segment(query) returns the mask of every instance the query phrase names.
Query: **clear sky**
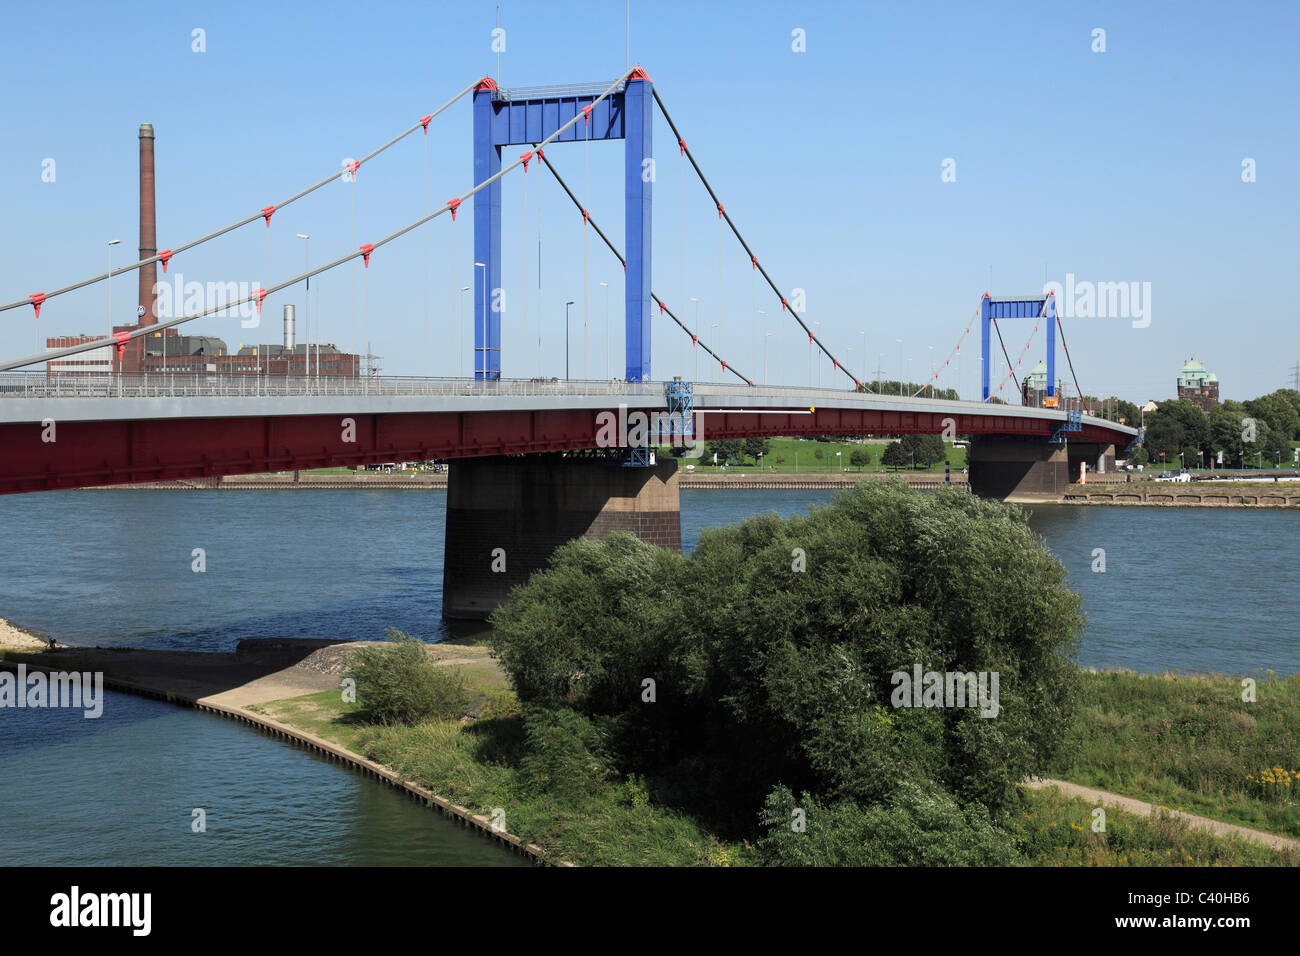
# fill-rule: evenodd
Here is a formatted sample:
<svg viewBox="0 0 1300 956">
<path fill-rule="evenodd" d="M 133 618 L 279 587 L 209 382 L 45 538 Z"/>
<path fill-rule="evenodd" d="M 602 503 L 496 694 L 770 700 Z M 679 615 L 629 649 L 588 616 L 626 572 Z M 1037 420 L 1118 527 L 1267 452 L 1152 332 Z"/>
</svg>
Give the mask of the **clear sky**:
<svg viewBox="0 0 1300 956">
<path fill-rule="evenodd" d="M 920 377 L 949 354 L 991 280 L 994 295 L 1035 292 L 1051 281 L 1150 283 L 1149 320 L 1067 317 L 1065 329 L 1083 390 L 1140 400 L 1171 397 L 1179 366 L 1193 355 L 1221 377 L 1223 397 L 1247 398 L 1288 384 L 1300 350 L 1293 294 L 1300 243 L 1299 3 L 694 3 L 632 2 L 631 59 L 647 70 L 728 210 L 783 290 L 805 289 L 808 319 L 858 374 Z M 159 247 L 172 247 L 280 200 L 385 141 L 479 76 L 495 74 L 494 3 L 30 3 L 7 8 L 0 139 L 0 300 L 10 301 L 105 269 L 112 237 L 116 265 L 134 257 L 137 237 L 137 126 L 150 121 L 156 130 Z M 672 305 L 696 296 L 702 334 L 756 381 L 763 377 L 765 330 L 771 383 L 808 383 L 807 340 L 769 293 L 754 297 L 748 258 L 728 235 L 719 254 L 717 212 L 688 171 L 683 229 L 681 160 L 665 122 L 655 120 L 654 289 Z M 411 235 L 376 253 L 366 281 L 344 269 L 321 278 L 319 319 L 324 340 L 361 349 L 365 327 L 387 374 L 454 374 L 456 289 L 474 282 L 471 211 L 457 217 L 454 279 L 449 218 Z M 360 170 L 353 243 L 352 186 L 337 182 L 275 215 L 270 232 L 270 281 L 301 272 L 308 232 L 313 260 L 332 258 L 418 218 L 425 211 L 425 139 L 414 135 Z M 542 371 L 564 375 L 564 301 L 574 300 L 571 365 L 581 375 L 585 312 L 588 375 L 605 377 L 605 282 L 610 282 L 611 369 L 622 370 L 622 269 L 591 236 L 585 306 L 582 220 L 552 181 L 542 182 Z M 624 3 L 502 3 L 501 86 L 590 82 L 617 77 L 626 63 Z M 537 183 L 536 166 L 525 180 L 517 171 L 504 184 L 505 375 L 538 374 Z M 622 144 L 595 142 L 547 151 L 601 224 L 622 246 Z M 187 281 L 265 281 L 268 231 L 258 222 L 172 261 Z M 430 198 L 435 206 L 473 185 L 468 97 L 435 120 L 428 135 Z M 108 330 L 108 298 L 103 284 L 50 301 L 41 312 L 40 336 Z M 694 363 L 673 325 L 655 319 L 654 377 L 693 376 Z M 0 356 L 19 357 L 35 350 L 32 310 L 0 313 Z M 189 327 L 238 345 L 258 337 L 234 319 L 201 318 Z M 962 346 L 961 391 L 976 397 L 978 327 Z M 114 280 L 113 321 L 134 319 L 135 279 Z M 288 291 L 267 299 L 263 334 L 278 341 L 281 304 L 303 300 Z M 1023 351 L 1033 321 L 1005 326 L 1013 361 Z M 1044 354 L 1041 328 L 1022 370 Z M 55 160 L 55 181 L 42 181 L 45 159 Z M 193 52 L 195 28 L 204 30 L 205 52 Z M 939 384 L 956 385 L 955 364 Z M 1256 181 L 1242 182 L 1248 158 Z"/>
</svg>

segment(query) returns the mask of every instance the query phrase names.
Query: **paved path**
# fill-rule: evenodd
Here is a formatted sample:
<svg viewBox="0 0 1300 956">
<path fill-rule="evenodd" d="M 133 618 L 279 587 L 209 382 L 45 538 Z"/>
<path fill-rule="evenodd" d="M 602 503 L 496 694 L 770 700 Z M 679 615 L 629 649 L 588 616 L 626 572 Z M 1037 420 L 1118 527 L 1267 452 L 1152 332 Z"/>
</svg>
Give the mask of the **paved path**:
<svg viewBox="0 0 1300 956">
<path fill-rule="evenodd" d="M 1084 798 L 1098 805 L 1111 806 L 1144 817 L 1149 817 L 1157 805 L 1136 799 L 1122 796 L 1106 791 L 1065 781 L 1044 778 L 1027 780 L 1025 785 L 1033 789 L 1056 787 L 1064 796 Z M 1278 849 L 1300 850 L 1300 840 L 1290 838 L 1177 810 L 1169 810 L 1169 816 L 1185 821 L 1193 828 L 1207 830 L 1219 836 L 1231 834 Z"/>
</svg>

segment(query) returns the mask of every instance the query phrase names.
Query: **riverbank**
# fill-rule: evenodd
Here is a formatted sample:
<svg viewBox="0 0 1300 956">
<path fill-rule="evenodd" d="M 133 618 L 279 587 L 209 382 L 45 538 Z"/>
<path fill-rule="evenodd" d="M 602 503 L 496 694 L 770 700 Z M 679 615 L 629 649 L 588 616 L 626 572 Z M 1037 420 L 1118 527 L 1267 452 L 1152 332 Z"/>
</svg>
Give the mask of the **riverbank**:
<svg viewBox="0 0 1300 956">
<path fill-rule="evenodd" d="M 231 719 L 350 766 L 403 792 L 446 815 L 538 863 L 570 865 L 548 855 L 543 849 L 495 825 L 493 820 L 451 801 L 358 752 L 336 737 L 329 740 L 302 727 L 283 722 L 266 713 L 266 703 L 323 694 L 338 700 L 340 674 L 349 651 L 373 641 L 340 645 L 328 641 L 288 640 L 243 641 L 234 654 L 63 646 L 50 650 L 47 641 L 0 619 L 0 670 L 15 671 L 20 663 L 30 671 L 102 672 L 106 689 L 153 698 Z M 430 646 L 430 656 L 440 664 L 463 666 L 486 661 L 484 649 L 450 644 Z"/>
<path fill-rule="evenodd" d="M 0 666 L 102 671 L 109 688 L 155 697 L 233 719 L 359 769 L 542 863 L 569 860 L 585 864 L 724 865 L 749 862 L 749 843 L 718 840 L 680 811 L 654 806 L 638 781 L 610 781 L 602 792 L 579 800 L 527 792 L 512 761 L 520 713 L 503 675 L 485 646 L 429 645 L 435 663 L 462 667 L 473 695 L 465 717 L 412 727 L 371 727 L 358 721 L 356 705 L 344 702 L 337 687 L 349 651 L 359 645 L 316 641 L 244 641 L 234 654 L 66 647 L 50 652 L 42 639 L 0 622 Z M 1019 836 L 1032 864 L 1297 864 L 1300 811 L 1289 792 L 1248 794 L 1252 778 L 1282 760 L 1271 741 L 1293 740 L 1300 727 L 1300 679 L 1261 681 L 1259 719 L 1230 715 L 1238 682 L 1228 678 L 1196 678 L 1085 673 L 1085 704 L 1070 752 L 1078 755 L 1052 769 L 1063 777 L 1028 786 Z M 1098 840 L 1089 828 L 1095 806 L 1109 807 L 1109 837 Z M 1222 764 L 1217 775 L 1205 776 L 1197 740 L 1205 742 Z M 509 832 L 493 829 L 490 813 L 503 810 Z M 1134 734 L 1152 741 L 1151 748 L 1134 745 Z M 1203 715 L 1195 726 L 1184 726 L 1191 712 Z"/>
<path fill-rule="evenodd" d="M 1090 483 L 1072 484 L 1061 498 L 1059 503 L 1076 505 L 1152 506 L 1156 507 L 1267 508 L 1300 508 L 1300 483 L 1266 482 L 1199 482 L 1181 483 L 1148 481 L 1125 483 L 1118 482 Z"/>
</svg>

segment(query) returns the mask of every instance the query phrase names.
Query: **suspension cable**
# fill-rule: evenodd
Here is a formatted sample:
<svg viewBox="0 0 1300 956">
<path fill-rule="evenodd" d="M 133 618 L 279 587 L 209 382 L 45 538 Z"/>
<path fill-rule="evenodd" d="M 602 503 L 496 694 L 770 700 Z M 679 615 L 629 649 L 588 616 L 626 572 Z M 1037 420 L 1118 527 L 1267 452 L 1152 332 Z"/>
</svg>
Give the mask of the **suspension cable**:
<svg viewBox="0 0 1300 956">
<path fill-rule="evenodd" d="M 54 360 L 94 349 L 108 346 L 123 347 L 125 343 L 215 313 L 253 302 L 260 303 L 266 296 L 369 254 L 451 210 L 523 164 L 521 157 L 475 186 L 461 196 L 447 202 L 437 209 L 369 245 L 369 250 L 358 249 L 315 268 L 265 289 L 259 289 L 244 297 L 214 305 L 202 310 L 162 323 L 140 327 L 77 345 L 1 363 L 0 372 Z M 539 152 L 575 124 L 582 113 L 562 125 L 539 145 Z M 629 70 L 614 81 L 591 105 L 595 105 L 608 98 L 633 70 Z"/>
<path fill-rule="evenodd" d="M 610 239 L 583 207 L 576 196 L 555 168 L 550 158 L 539 149 L 538 154 L 544 165 L 563 189 L 575 206 L 586 218 L 589 225 L 617 258 L 626 270 L 626 259 Z M 753 386 L 753 381 L 724 360 L 693 333 L 689 329 L 666 303 L 652 291 L 651 298 L 659 307 L 661 314 L 666 314 L 691 338 L 696 346 L 703 348 L 705 352 L 719 363 L 724 371 L 730 371 L 748 385 Z"/>
<path fill-rule="evenodd" d="M 1060 320 L 1060 312 L 1058 303 L 1056 319 L 1058 330 L 1060 331 L 1062 344 L 1067 360 L 1076 388 L 1076 393 L 1081 400 L 1083 395 L 1077 379 L 1077 375 L 1073 366 L 1068 347 Z"/>
<path fill-rule="evenodd" d="M 943 367 L 947 367 L 950 363 L 952 359 L 960 350 L 961 346 L 974 323 L 975 319 L 979 317 L 980 309 L 977 307 L 971 318 L 953 350 L 951 350 L 942 367 L 932 373 L 932 380 L 915 392 L 912 396 L 914 398 L 919 396 L 922 392 L 932 388 L 933 383 L 937 381 Z"/>
<path fill-rule="evenodd" d="M 88 286 L 160 261 L 165 263 L 172 257 L 260 219 L 270 220 L 266 210 L 273 212 L 281 209 L 338 179 L 343 173 L 336 172 L 276 204 L 197 239 L 138 261 L 48 292 L 43 293 L 42 303 L 53 297 Z M 476 87 L 480 81 L 476 80 L 436 110 L 387 142 L 355 162 L 357 167 L 375 157 L 418 129 L 427 128 L 427 123 Z M 0 312 L 33 304 L 32 296 L 0 306 Z M 350 170 L 355 178 L 355 166 Z"/>
<path fill-rule="evenodd" d="M 761 273 L 774 293 L 780 300 L 783 312 L 788 306 L 787 301 L 763 265 L 759 263 L 752 250 L 721 203 L 665 107 L 657 87 L 653 91 L 655 101 L 677 140 L 682 152 L 689 160 L 697 175 L 713 200 L 720 216 L 724 218 L 744 250 L 750 257 L 752 267 Z M 797 312 L 790 308 L 790 314 L 808 335 L 811 343 L 815 343 L 826 356 L 832 360 L 834 367 L 843 371 L 853 382 L 856 390 L 861 384 L 850 370 L 840 363 Z"/>
</svg>

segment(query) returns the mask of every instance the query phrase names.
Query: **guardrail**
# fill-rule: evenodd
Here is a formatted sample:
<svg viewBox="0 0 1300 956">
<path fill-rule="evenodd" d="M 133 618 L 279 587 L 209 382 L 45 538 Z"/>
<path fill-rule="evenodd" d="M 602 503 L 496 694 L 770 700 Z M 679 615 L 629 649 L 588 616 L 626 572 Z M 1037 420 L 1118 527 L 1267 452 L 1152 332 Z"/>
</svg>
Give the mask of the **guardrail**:
<svg viewBox="0 0 1300 956">
<path fill-rule="evenodd" d="M 120 398 L 311 396 L 527 396 L 558 395 L 585 396 L 630 396 L 663 395 L 662 383 L 634 383 L 619 381 L 564 381 L 556 379 L 504 379 L 488 381 L 459 378 L 321 376 L 194 373 L 156 374 L 131 373 L 111 374 L 81 373 L 0 373 L 0 398 Z"/>
</svg>

